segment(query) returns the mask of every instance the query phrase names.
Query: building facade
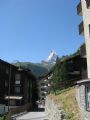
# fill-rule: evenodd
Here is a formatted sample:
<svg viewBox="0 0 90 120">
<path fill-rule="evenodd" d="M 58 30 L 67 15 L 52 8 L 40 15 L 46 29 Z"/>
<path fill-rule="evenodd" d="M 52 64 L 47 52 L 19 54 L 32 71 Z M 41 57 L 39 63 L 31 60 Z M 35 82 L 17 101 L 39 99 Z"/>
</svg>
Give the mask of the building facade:
<svg viewBox="0 0 90 120">
<path fill-rule="evenodd" d="M 30 107 L 34 107 L 35 103 L 38 98 L 37 93 L 37 85 L 35 76 L 32 74 L 30 70 L 27 70 L 17 67 L 2 60 L 0 60 L 0 104 L 3 104 L 8 107 L 6 108 L 9 109 L 13 107 L 26 105 L 27 103 Z"/>
<path fill-rule="evenodd" d="M 52 79 L 52 75 L 53 77 L 52 72 L 50 72 L 46 75 L 38 78 L 38 92 L 39 100 L 45 100 L 46 97 L 50 89 L 50 82 Z"/>
<path fill-rule="evenodd" d="M 78 15 L 82 16 L 83 18 L 83 19 L 79 25 L 79 34 L 83 35 L 85 38 L 86 51 L 87 63 L 88 78 L 90 78 L 90 1 L 88 0 L 80 0 L 80 1 L 77 7 L 77 11 Z"/>
<path fill-rule="evenodd" d="M 38 89 L 39 93 L 38 91 L 39 97 L 39 99 L 42 100 L 45 98 L 48 92 L 48 79 L 43 77 L 41 78 L 39 78 L 38 83 Z"/>
<path fill-rule="evenodd" d="M 83 19 L 82 21 L 79 25 L 79 34 L 84 36 L 85 40 L 86 52 L 86 56 L 84 52 L 81 53 L 83 53 L 83 57 L 86 58 L 87 62 L 87 78 L 86 78 L 82 80 L 77 82 L 76 91 L 77 95 L 76 93 L 76 98 L 78 102 L 78 104 L 83 114 L 83 116 L 84 120 L 90 120 L 90 0 L 80 0 L 79 4 L 77 6 L 77 14 L 83 17 Z M 85 72 L 84 70 L 83 75 Z M 82 48 L 83 50 L 83 45 Z"/>
</svg>

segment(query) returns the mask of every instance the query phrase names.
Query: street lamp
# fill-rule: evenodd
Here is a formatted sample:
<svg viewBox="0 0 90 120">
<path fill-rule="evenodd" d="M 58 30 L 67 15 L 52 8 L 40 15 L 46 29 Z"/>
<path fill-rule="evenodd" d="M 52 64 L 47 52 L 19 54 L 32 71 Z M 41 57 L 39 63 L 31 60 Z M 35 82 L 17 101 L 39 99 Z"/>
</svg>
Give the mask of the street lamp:
<svg viewBox="0 0 90 120">
<path fill-rule="evenodd" d="M 21 67 L 21 63 L 17 60 L 14 60 L 12 63 L 11 65 L 10 63 L 9 76 L 9 81 L 8 88 L 9 86 L 8 91 L 8 110 L 9 112 L 10 102 L 10 93 L 11 85 L 10 85 L 12 74 L 12 68 L 13 63 L 18 63 L 17 62 L 19 63 L 19 66 L 18 71 L 22 71 Z M 14 65 L 15 65 L 16 64 L 14 64 Z"/>
</svg>

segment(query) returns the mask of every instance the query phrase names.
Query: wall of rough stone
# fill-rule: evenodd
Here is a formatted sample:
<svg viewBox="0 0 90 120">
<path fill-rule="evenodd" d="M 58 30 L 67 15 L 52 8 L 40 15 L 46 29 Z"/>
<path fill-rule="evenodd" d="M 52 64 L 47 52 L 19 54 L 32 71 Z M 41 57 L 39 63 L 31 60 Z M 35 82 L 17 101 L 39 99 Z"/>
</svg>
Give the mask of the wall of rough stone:
<svg viewBox="0 0 90 120">
<path fill-rule="evenodd" d="M 90 86 L 90 81 L 86 82 L 83 82 L 77 85 L 76 88 L 76 99 L 78 103 L 80 109 L 83 116 L 84 120 L 90 120 L 90 112 L 86 110 L 86 98 L 85 87 Z"/>
<path fill-rule="evenodd" d="M 56 103 L 52 100 L 54 99 L 52 99 L 48 96 L 46 97 L 45 106 L 45 111 L 48 115 L 49 116 L 49 120 L 65 120 L 65 113 L 62 108 L 62 107 L 59 106 L 55 104 Z"/>
</svg>

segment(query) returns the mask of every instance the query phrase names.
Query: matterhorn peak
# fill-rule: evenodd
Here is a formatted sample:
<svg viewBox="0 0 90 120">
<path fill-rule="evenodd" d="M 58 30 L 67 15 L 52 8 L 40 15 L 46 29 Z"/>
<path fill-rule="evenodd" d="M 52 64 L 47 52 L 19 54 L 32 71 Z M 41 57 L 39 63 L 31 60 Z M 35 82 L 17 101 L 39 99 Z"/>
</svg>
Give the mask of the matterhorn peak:
<svg viewBox="0 0 90 120">
<path fill-rule="evenodd" d="M 48 57 L 44 62 L 43 60 L 44 63 L 51 64 L 56 63 L 58 56 L 56 52 L 54 51 L 56 50 L 51 50 L 51 51 Z"/>
</svg>

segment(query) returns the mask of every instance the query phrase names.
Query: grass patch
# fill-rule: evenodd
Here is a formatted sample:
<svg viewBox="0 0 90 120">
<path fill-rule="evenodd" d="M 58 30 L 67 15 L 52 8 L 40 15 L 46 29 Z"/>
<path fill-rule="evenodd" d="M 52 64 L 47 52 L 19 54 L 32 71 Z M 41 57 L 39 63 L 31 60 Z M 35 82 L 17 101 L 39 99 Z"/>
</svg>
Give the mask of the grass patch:
<svg viewBox="0 0 90 120">
<path fill-rule="evenodd" d="M 81 114 L 76 100 L 75 96 L 76 92 L 74 87 L 69 87 L 71 88 L 67 88 L 59 91 L 59 89 L 56 95 L 52 94 L 50 96 L 55 102 L 55 103 L 59 105 L 57 106 L 62 106 L 64 110 L 66 113 L 66 120 L 80 120 L 81 116 Z"/>
<path fill-rule="evenodd" d="M 72 87 L 68 87 L 66 88 L 58 89 L 54 90 L 56 89 L 50 91 L 51 94 L 53 94 L 57 95 L 70 90 L 71 88 Z"/>
<path fill-rule="evenodd" d="M 0 117 L 0 120 L 4 120 L 4 118 L 2 117 Z"/>
<path fill-rule="evenodd" d="M 70 90 L 71 88 L 70 86 L 69 88 L 65 88 L 60 90 L 61 89 L 57 89 L 56 91 L 56 95 L 63 93 Z"/>
</svg>

